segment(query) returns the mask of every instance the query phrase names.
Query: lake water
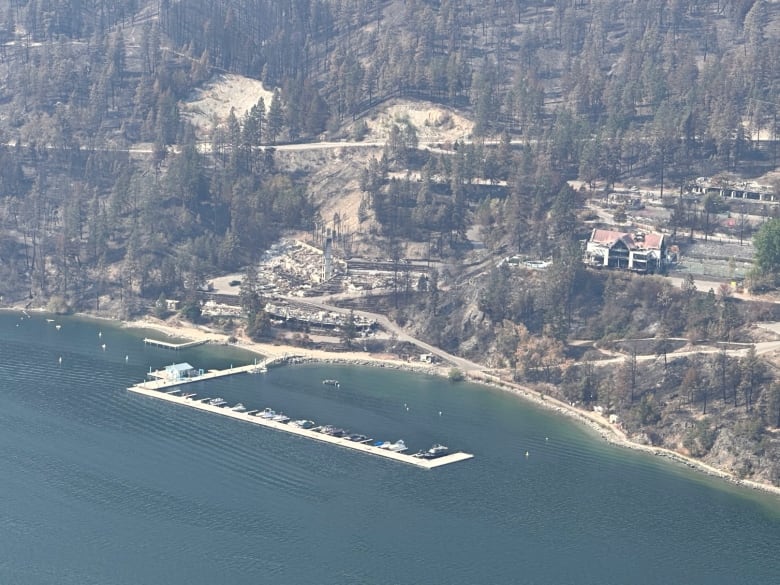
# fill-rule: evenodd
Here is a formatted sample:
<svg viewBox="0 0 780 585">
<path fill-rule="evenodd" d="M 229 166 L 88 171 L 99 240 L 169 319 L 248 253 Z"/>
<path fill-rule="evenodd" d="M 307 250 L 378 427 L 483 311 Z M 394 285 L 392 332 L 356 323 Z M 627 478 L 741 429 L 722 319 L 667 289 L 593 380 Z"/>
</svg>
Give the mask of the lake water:
<svg viewBox="0 0 780 585">
<path fill-rule="evenodd" d="M 0 584 L 104 585 L 117 584 L 444 584 L 448 585 L 499 584 L 780 584 L 780 500 L 711 479 L 664 460 L 609 445 L 586 428 L 496 390 L 397 371 L 312 365 L 279 368 L 263 375 L 241 375 L 187 386 L 189 391 L 314 420 L 345 427 L 378 439 L 404 439 L 412 451 L 440 442 L 475 455 L 474 459 L 429 471 L 127 392 L 148 370 L 181 360 L 206 369 L 249 363 L 253 358 L 233 348 L 204 346 L 181 352 L 144 347 L 141 332 L 124 330 L 104 322 L 0 313 Z M 341 380 L 340 389 L 320 383 L 326 377 Z"/>
</svg>

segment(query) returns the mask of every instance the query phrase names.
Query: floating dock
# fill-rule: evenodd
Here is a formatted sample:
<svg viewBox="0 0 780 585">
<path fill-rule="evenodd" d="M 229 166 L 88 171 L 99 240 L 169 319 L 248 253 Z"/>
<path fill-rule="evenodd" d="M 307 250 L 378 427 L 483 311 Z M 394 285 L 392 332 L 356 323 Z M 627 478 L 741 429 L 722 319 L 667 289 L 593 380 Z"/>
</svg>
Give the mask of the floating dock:
<svg viewBox="0 0 780 585">
<path fill-rule="evenodd" d="M 236 367 L 232 367 L 224 370 L 211 370 L 202 374 L 193 376 L 186 376 L 172 379 L 167 377 L 168 373 L 165 370 L 151 371 L 146 375 L 155 379 L 140 383 L 132 388 L 140 387 L 151 390 L 161 390 L 165 388 L 171 388 L 185 384 L 245 373 L 261 373 L 267 371 L 268 360 L 260 363 Z"/>
<path fill-rule="evenodd" d="M 212 371 L 202 375 L 175 381 L 155 380 L 140 383 L 129 388 L 132 392 L 232 418 L 289 433 L 375 455 L 427 469 L 438 467 L 473 458 L 472 454 L 457 452 L 433 459 L 421 459 L 408 454 L 391 451 L 367 444 L 354 442 L 344 438 L 336 437 L 255 416 L 247 412 L 238 412 L 175 394 L 167 393 L 163 389 L 186 383 L 199 381 L 251 371 L 259 366 L 251 365 L 219 371 Z"/>
<path fill-rule="evenodd" d="M 150 338 L 144 338 L 143 340 L 144 344 L 156 346 L 168 349 L 179 350 L 190 348 L 205 344 L 210 341 L 207 339 L 178 343 L 173 343 Z"/>
</svg>

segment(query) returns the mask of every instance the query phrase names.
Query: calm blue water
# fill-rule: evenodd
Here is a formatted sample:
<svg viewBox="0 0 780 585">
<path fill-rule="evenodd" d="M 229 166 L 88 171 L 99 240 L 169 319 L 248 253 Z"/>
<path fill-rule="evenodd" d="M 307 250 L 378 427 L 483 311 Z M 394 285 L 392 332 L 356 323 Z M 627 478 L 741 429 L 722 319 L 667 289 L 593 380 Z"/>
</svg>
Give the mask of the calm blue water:
<svg viewBox="0 0 780 585">
<path fill-rule="evenodd" d="M 251 362 L 251 357 L 229 348 L 203 347 L 181 352 L 143 347 L 141 335 L 103 323 L 57 317 L 59 331 L 41 315 L 0 314 L 0 584 L 382 584 L 780 584 L 780 500 L 729 486 L 658 459 L 610 446 L 583 428 L 492 389 L 380 369 L 297 366 L 188 386 L 195 393 L 242 402 L 251 408 L 271 407 L 293 416 L 343 426 L 379 439 L 404 439 L 413 451 L 439 441 L 477 456 L 472 460 L 428 471 L 129 393 L 125 387 L 141 379 L 149 368 L 186 360 L 198 367 L 213 368 Z M 340 389 L 320 384 L 325 377 L 340 379 Z"/>
</svg>

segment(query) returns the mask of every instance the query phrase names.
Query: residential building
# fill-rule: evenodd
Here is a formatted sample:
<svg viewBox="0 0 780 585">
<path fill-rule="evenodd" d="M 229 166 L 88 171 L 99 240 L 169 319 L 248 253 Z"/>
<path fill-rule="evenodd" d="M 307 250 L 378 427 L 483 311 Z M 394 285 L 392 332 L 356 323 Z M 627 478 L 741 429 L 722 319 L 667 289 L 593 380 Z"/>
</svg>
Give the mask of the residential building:
<svg viewBox="0 0 780 585">
<path fill-rule="evenodd" d="M 667 243 L 665 234 L 637 232 L 633 234 L 608 230 L 594 229 L 585 247 L 585 263 L 591 266 L 624 269 L 644 273 L 654 273 L 662 270 L 666 263 L 667 249 Z"/>
</svg>

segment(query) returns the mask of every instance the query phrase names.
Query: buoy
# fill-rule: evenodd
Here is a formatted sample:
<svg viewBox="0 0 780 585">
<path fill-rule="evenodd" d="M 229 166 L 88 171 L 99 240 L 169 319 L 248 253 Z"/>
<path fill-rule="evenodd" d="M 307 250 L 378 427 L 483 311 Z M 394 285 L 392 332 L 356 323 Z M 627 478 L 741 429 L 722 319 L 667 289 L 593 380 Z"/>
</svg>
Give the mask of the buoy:
<svg viewBox="0 0 780 585">
<path fill-rule="evenodd" d="M 129 361 L 129 357 L 127 354 L 125 357 L 125 361 L 127 362 Z"/>
<path fill-rule="evenodd" d="M 98 335 L 100 339 L 101 337 L 102 339 L 102 331 L 100 331 Z"/>
<path fill-rule="evenodd" d="M 545 441 L 549 441 L 549 437 L 545 437 Z"/>
<path fill-rule="evenodd" d="M 441 416 L 442 416 L 442 411 L 438 411 L 438 415 Z"/>
<path fill-rule="evenodd" d="M 529 457 L 529 453 L 527 450 L 525 453 L 525 457 L 527 458 Z"/>
<path fill-rule="evenodd" d="M 104 344 L 106 343 L 102 344 L 102 348 L 105 352 L 106 348 L 106 344 Z"/>
<path fill-rule="evenodd" d="M 59 364 L 63 363 L 62 362 L 62 358 L 61 355 L 58 359 Z"/>
</svg>

